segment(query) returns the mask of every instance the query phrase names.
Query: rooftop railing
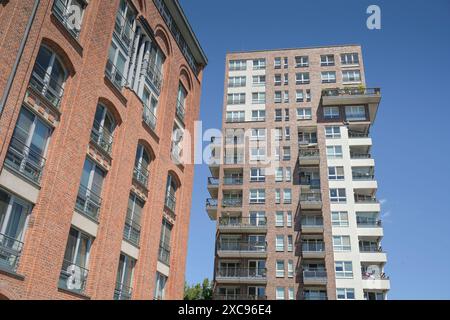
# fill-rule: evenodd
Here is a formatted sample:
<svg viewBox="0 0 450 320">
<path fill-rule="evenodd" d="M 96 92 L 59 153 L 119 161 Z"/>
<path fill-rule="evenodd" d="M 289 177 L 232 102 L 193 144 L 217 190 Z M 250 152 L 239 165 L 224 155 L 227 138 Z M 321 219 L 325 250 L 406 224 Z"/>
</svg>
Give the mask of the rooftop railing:
<svg viewBox="0 0 450 320">
<path fill-rule="evenodd" d="M 12 271 L 12 272 L 16 272 L 19 262 L 23 247 L 23 242 L 20 241 L 14 238 L 1 233 L 0 234 L 0 268 Z"/>
</svg>

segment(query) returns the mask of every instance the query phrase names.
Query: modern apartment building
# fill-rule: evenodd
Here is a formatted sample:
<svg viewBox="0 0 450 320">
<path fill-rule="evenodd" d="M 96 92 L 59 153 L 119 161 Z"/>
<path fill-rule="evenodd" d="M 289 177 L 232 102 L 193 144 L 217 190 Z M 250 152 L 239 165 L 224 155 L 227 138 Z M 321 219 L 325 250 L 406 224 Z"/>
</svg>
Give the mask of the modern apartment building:
<svg viewBox="0 0 450 320">
<path fill-rule="evenodd" d="M 371 155 L 372 140 L 369 135 L 381 97 L 380 88 L 366 88 L 361 46 L 356 45 L 228 53 L 226 57 L 222 137 L 214 137 L 211 145 L 212 153 L 208 186 L 211 197 L 205 204 L 210 219 L 217 220 L 214 283 L 214 298 L 219 299 L 385 299 L 391 283 L 384 272 L 386 254 L 381 248 L 383 233 L 380 220 L 380 204 L 376 197 L 377 185 L 374 175 L 374 160 Z"/>
<path fill-rule="evenodd" d="M 193 178 L 193 166 L 183 151 L 183 132 L 192 132 L 198 113 L 203 69 L 207 60 L 177 0 L 89 0 L 9 0 L 0 3 L 0 299 L 178 299 L 183 297 L 185 262 Z"/>
</svg>

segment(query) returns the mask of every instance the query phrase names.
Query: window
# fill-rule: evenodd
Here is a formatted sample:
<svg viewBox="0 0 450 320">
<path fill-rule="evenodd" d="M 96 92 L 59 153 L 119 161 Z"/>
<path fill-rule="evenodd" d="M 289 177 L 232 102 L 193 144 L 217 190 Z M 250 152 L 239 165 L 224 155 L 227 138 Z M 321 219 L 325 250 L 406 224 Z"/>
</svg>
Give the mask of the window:
<svg viewBox="0 0 450 320">
<path fill-rule="evenodd" d="M 281 202 L 281 190 L 279 189 L 275 189 L 275 203 L 278 204 Z"/>
<path fill-rule="evenodd" d="M 304 100 L 303 90 L 296 90 L 296 102 L 303 102 Z"/>
<path fill-rule="evenodd" d="M 350 237 L 351 236 L 333 236 L 333 247 L 334 251 L 340 251 L 344 252 L 349 251 L 351 250 Z"/>
<path fill-rule="evenodd" d="M 331 213 L 332 221 L 332 225 L 338 227 L 347 227 L 349 226 L 348 213 L 347 211 L 332 211 Z"/>
<path fill-rule="evenodd" d="M 311 83 L 310 82 L 310 77 L 308 72 L 304 72 L 300 73 L 296 73 L 296 85 L 307 84 Z"/>
<path fill-rule="evenodd" d="M 246 61 L 244 60 L 230 60 L 229 63 L 229 70 L 232 71 L 237 71 L 246 70 L 247 66 L 246 65 Z"/>
<path fill-rule="evenodd" d="M 181 81 L 179 84 L 176 109 L 176 114 L 178 118 L 182 121 L 184 121 L 185 115 L 187 93 L 187 91 L 181 83 Z"/>
<path fill-rule="evenodd" d="M 264 59 L 254 59 L 253 62 L 253 70 L 261 70 L 266 68 L 266 60 Z"/>
<path fill-rule="evenodd" d="M 295 58 L 296 68 L 307 67 L 309 66 L 309 60 L 308 56 L 296 56 Z"/>
<path fill-rule="evenodd" d="M 321 79 L 322 83 L 336 83 L 336 72 L 334 71 L 324 71 L 326 72 L 321 72 Z"/>
<path fill-rule="evenodd" d="M 312 113 L 311 108 L 297 108 L 297 120 L 311 120 L 312 118 Z"/>
<path fill-rule="evenodd" d="M 283 149 L 283 161 L 287 161 L 291 160 L 291 150 L 289 146 L 284 146 Z"/>
<path fill-rule="evenodd" d="M 129 4 L 127 0 L 121 0 L 120 3 L 119 8 L 116 15 L 116 21 L 114 31 L 124 46 L 128 49 L 131 45 L 134 34 L 134 20 L 136 19 L 136 15 L 130 4 Z"/>
<path fill-rule="evenodd" d="M 31 205 L 24 201 L 0 189 L 0 239 L 2 239 L 0 242 L 0 266 L 9 270 L 15 272 L 21 255 L 26 228 L 28 221 L 28 217 L 31 210 Z"/>
<path fill-rule="evenodd" d="M 309 102 L 311 101 L 311 93 L 310 89 L 306 89 L 306 101 Z"/>
<path fill-rule="evenodd" d="M 228 82 L 228 87 L 245 87 L 246 85 L 246 77 L 244 76 L 239 76 L 235 77 L 229 77 Z"/>
<path fill-rule="evenodd" d="M 281 78 L 281 74 L 275 74 L 274 77 L 274 85 L 276 86 L 280 86 L 282 81 Z"/>
<path fill-rule="evenodd" d="M 276 263 L 276 277 L 279 278 L 284 278 L 285 274 L 285 264 L 283 260 L 277 260 Z"/>
<path fill-rule="evenodd" d="M 255 104 L 261 104 L 265 103 L 266 99 L 266 97 L 265 92 L 255 92 L 253 93 L 252 94 L 252 103 Z"/>
<path fill-rule="evenodd" d="M 71 227 L 67 242 L 62 266 L 59 279 L 58 286 L 61 288 L 80 293 L 84 291 L 88 274 L 89 254 L 92 241 L 91 237 Z"/>
<path fill-rule="evenodd" d="M 274 68 L 277 69 L 281 69 L 281 57 L 278 57 L 274 58 Z"/>
<path fill-rule="evenodd" d="M 275 146 L 273 150 L 274 152 L 274 159 L 276 160 L 280 160 L 280 154 L 281 150 L 279 146 Z"/>
<path fill-rule="evenodd" d="M 284 60 L 284 68 L 287 69 L 288 67 L 288 57 L 284 57 L 283 62 Z"/>
<path fill-rule="evenodd" d="M 133 172 L 133 178 L 142 185 L 147 188 L 148 186 L 149 173 L 148 169 L 151 159 L 149 154 L 144 147 L 140 144 L 138 144 L 138 145 L 135 158 L 135 164 Z"/>
<path fill-rule="evenodd" d="M 63 88 L 67 77 L 67 73 L 63 65 L 60 61 L 56 54 L 44 46 L 41 46 L 38 53 L 33 69 L 32 75 L 29 84 L 51 103 L 54 107 L 59 108 L 61 99 L 63 94 Z"/>
<path fill-rule="evenodd" d="M 286 182 L 290 182 L 292 178 L 291 169 L 291 167 L 286 167 L 285 170 L 285 180 Z"/>
<path fill-rule="evenodd" d="M 288 85 L 289 77 L 287 73 L 285 73 L 284 76 L 284 85 Z"/>
<path fill-rule="evenodd" d="M 292 252 L 293 250 L 293 237 L 292 235 L 288 235 L 287 238 L 287 250 L 288 252 Z"/>
<path fill-rule="evenodd" d="M 114 118 L 104 105 L 98 104 L 97 107 L 94 120 L 91 131 L 91 140 L 98 146 L 102 149 L 110 155 L 112 151 L 112 147 L 113 133 L 116 125 Z"/>
<path fill-rule="evenodd" d="M 227 104 L 231 105 L 244 104 L 245 104 L 245 93 L 232 93 L 227 95 Z"/>
<path fill-rule="evenodd" d="M 248 289 L 248 293 L 249 299 L 253 299 L 264 298 L 265 296 L 265 287 L 260 286 L 262 287 L 249 286 Z"/>
<path fill-rule="evenodd" d="M 282 116 L 282 109 L 275 109 L 275 121 L 282 121 L 283 117 Z"/>
<path fill-rule="evenodd" d="M 170 258 L 171 238 L 173 226 L 173 225 L 163 218 L 160 236 L 160 242 L 158 256 L 158 261 L 159 261 L 168 266 L 170 265 Z"/>
<path fill-rule="evenodd" d="M 264 140 L 266 137 L 266 129 L 264 128 L 254 128 L 256 129 L 251 129 L 251 135 L 250 139 L 253 140 Z"/>
<path fill-rule="evenodd" d="M 288 91 L 284 91 L 283 100 L 284 103 L 288 103 L 289 101 L 289 93 Z"/>
<path fill-rule="evenodd" d="M 125 224 L 123 232 L 123 238 L 136 246 L 139 245 L 141 225 L 141 218 L 144 205 L 144 201 L 135 194 L 131 193 L 129 197 L 126 217 Z"/>
<path fill-rule="evenodd" d="M 300 144 L 313 144 L 317 143 L 317 132 L 299 131 L 298 134 L 298 140 Z"/>
<path fill-rule="evenodd" d="M 331 139 L 341 138 L 340 126 L 326 126 L 325 129 L 325 134 L 326 138 Z"/>
<path fill-rule="evenodd" d="M 285 117 L 284 119 L 285 121 L 289 121 L 290 119 L 290 113 L 288 108 L 283 109 L 285 110 Z M 285 127 L 288 128 L 289 130 L 289 127 Z M 285 131 L 286 133 L 286 130 Z"/>
<path fill-rule="evenodd" d="M 249 214 L 249 219 L 250 225 L 255 226 L 262 226 L 266 225 L 266 222 L 265 211 L 250 211 Z"/>
<path fill-rule="evenodd" d="M 275 180 L 276 182 L 280 182 L 283 181 L 283 168 L 279 167 L 275 168 Z"/>
<path fill-rule="evenodd" d="M 264 182 L 265 180 L 265 169 L 263 168 L 251 168 L 250 171 L 250 181 L 253 182 Z"/>
<path fill-rule="evenodd" d="M 324 115 L 324 119 L 328 120 L 335 119 L 339 119 L 340 117 L 339 111 L 339 107 L 324 107 L 323 110 Z"/>
<path fill-rule="evenodd" d="M 288 227 L 292 227 L 293 220 L 292 217 L 292 213 L 291 211 L 287 211 L 286 216 L 286 226 Z"/>
<path fill-rule="evenodd" d="M 344 65 L 357 65 L 359 64 L 359 60 L 358 53 L 345 53 L 340 55 L 341 59 L 341 64 Z"/>
<path fill-rule="evenodd" d="M 321 66 L 334 66 L 335 64 L 334 55 L 321 55 Z"/>
<path fill-rule="evenodd" d="M 353 278 L 353 274 L 352 261 L 335 261 L 335 270 L 336 278 Z"/>
<path fill-rule="evenodd" d="M 226 122 L 244 122 L 245 120 L 245 111 L 228 111 L 226 114 Z"/>
<path fill-rule="evenodd" d="M 265 159 L 265 148 L 263 147 L 255 147 L 250 149 L 250 160 L 255 161 L 261 161 Z"/>
<path fill-rule="evenodd" d="M 327 149 L 327 158 L 330 159 L 340 159 L 343 157 L 342 150 L 342 146 L 327 146 L 326 151 Z"/>
<path fill-rule="evenodd" d="M 280 91 L 275 91 L 274 94 L 274 102 L 277 103 L 281 103 L 282 101 L 282 92 Z"/>
<path fill-rule="evenodd" d="M 333 203 L 345 203 L 346 201 L 346 192 L 345 188 L 330 188 L 330 201 Z"/>
<path fill-rule="evenodd" d="M 101 201 L 101 196 L 103 181 L 106 174 L 100 167 L 89 158 L 86 158 L 84 164 L 77 198 L 75 207 L 77 211 L 97 221 L 100 209 Z"/>
<path fill-rule="evenodd" d="M 156 300 L 160 300 L 164 299 L 165 295 L 165 289 L 168 278 L 168 277 L 158 272 L 156 272 L 156 276 L 155 293 L 154 297 Z"/>
<path fill-rule="evenodd" d="M 51 130 L 38 116 L 23 107 L 20 112 L 10 143 L 7 154 L 5 159 L 5 163 L 8 167 L 30 179 L 35 183 L 39 183 L 43 172 L 45 161 L 45 157 Z"/>
<path fill-rule="evenodd" d="M 72 36 L 78 39 L 81 29 L 81 25 L 85 7 L 86 7 L 86 2 L 82 0 L 55 0 L 53 6 L 52 11 L 55 16 L 64 26 L 69 32 Z M 75 11 L 76 18 L 73 17 Z"/>
<path fill-rule="evenodd" d="M 359 70 L 344 70 L 346 71 L 342 71 L 343 82 L 361 82 L 361 75 Z"/>
<path fill-rule="evenodd" d="M 252 121 L 265 121 L 265 114 L 266 116 L 265 110 L 252 110 Z"/>
<path fill-rule="evenodd" d="M 114 293 L 114 300 L 130 300 L 131 298 L 135 264 L 136 264 L 136 260 L 124 254 L 120 254 L 119 264 L 118 267 L 116 285 Z"/>
<path fill-rule="evenodd" d="M 176 208 L 176 194 L 179 186 L 176 180 L 172 175 L 173 174 L 168 174 L 166 186 L 165 206 L 174 213 Z"/>
<path fill-rule="evenodd" d="M 292 193 L 291 189 L 284 189 L 283 195 L 284 203 L 286 204 L 290 204 L 292 201 Z"/>
<path fill-rule="evenodd" d="M 369 292 L 365 291 L 364 294 L 364 299 L 367 300 L 385 300 L 385 293 L 383 292 Z"/>
<path fill-rule="evenodd" d="M 331 180 L 344 180 L 344 170 L 343 166 L 336 166 L 338 167 L 330 166 L 332 167 L 328 167 L 328 179 Z"/>
<path fill-rule="evenodd" d="M 276 290 L 276 300 L 285 300 L 285 292 L 284 287 L 277 287 Z"/>
<path fill-rule="evenodd" d="M 293 287 L 289 287 L 288 290 L 288 298 L 289 300 L 293 300 L 295 299 L 294 294 L 294 289 Z"/>
<path fill-rule="evenodd" d="M 288 276 L 289 278 L 293 278 L 294 276 L 294 261 L 290 260 L 288 260 Z"/>
<path fill-rule="evenodd" d="M 364 106 L 346 106 L 345 108 L 345 112 L 346 120 L 351 121 L 362 121 L 366 120 L 366 111 Z"/>
<path fill-rule="evenodd" d="M 120 90 L 122 89 L 126 82 L 126 79 L 124 75 L 126 71 L 125 69 L 127 64 L 128 57 L 126 51 L 124 51 L 123 46 L 119 45 L 113 37 L 109 50 L 107 64 L 105 69 L 105 73 L 108 79 Z M 129 46 L 131 42 L 131 38 L 126 40 Z M 122 36 L 127 37 L 126 35 L 125 31 Z M 131 37 L 131 33 L 129 36 Z"/>
<path fill-rule="evenodd" d="M 282 140 L 283 135 L 282 134 L 282 128 L 280 127 L 278 127 L 274 129 L 274 138 L 277 142 L 278 141 Z"/>
<path fill-rule="evenodd" d="M 153 130 L 155 130 L 156 126 L 156 117 L 158 104 L 158 100 L 155 95 L 151 93 L 147 86 L 144 86 L 144 88 L 142 94 L 142 99 L 144 108 L 143 113 L 143 119 L 146 124 Z"/>
<path fill-rule="evenodd" d="M 275 215 L 275 226 L 278 227 L 283 227 L 284 225 L 284 215 L 283 211 L 277 211 Z"/>
<path fill-rule="evenodd" d="M 355 299 L 355 295 L 354 290 L 353 288 L 337 288 L 337 299 L 340 300 Z"/>
<path fill-rule="evenodd" d="M 284 235 L 276 235 L 276 250 L 277 252 L 281 252 L 284 251 Z"/>
<path fill-rule="evenodd" d="M 253 86 L 265 86 L 266 79 L 265 75 L 257 75 L 252 77 L 252 82 Z"/>
<path fill-rule="evenodd" d="M 250 196 L 249 203 L 252 204 L 261 204 L 265 203 L 265 189 L 250 189 Z"/>
</svg>

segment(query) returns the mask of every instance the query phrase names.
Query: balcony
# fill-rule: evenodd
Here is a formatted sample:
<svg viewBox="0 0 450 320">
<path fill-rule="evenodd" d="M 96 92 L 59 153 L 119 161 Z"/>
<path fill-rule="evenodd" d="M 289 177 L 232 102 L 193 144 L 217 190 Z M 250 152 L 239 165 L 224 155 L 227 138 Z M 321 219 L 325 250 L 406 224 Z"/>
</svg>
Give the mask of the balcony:
<svg viewBox="0 0 450 320">
<path fill-rule="evenodd" d="M 145 104 L 143 106 L 143 110 L 142 119 L 145 124 L 153 131 L 155 131 L 156 127 L 157 119 L 153 111 Z"/>
<path fill-rule="evenodd" d="M 105 71 L 105 75 L 120 92 L 125 84 L 125 79 L 122 73 L 114 64 L 111 60 L 108 60 L 106 66 Z"/>
<path fill-rule="evenodd" d="M 159 261 L 168 266 L 170 266 L 170 246 L 161 242 L 159 248 L 158 257 L 158 261 Z"/>
<path fill-rule="evenodd" d="M 72 8 L 69 8 L 65 3 L 65 1 L 59 0 L 55 0 L 52 9 L 52 13 L 67 30 L 75 39 L 79 39 L 80 31 L 80 26 L 77 24 L 80 22 L 75 21 L 75 23 L 72 21 L 74 20 L 72 12 Z"/>
<path fill-rule="evenodd" d="M 371 146 L 372 144 L 372 140 L 369 135 L 368 131 L 360 131 L 350 130 L 349 128 L 348 134 L 350 149 L 357 148 L 366 147 L 366 148 Z"/>
<path fill-rule="evenodd" d="M 373 173 L 367 172 L 368 173 L 356 172 L 352 172 L 352 179 L 355 181 L 373 181 L 375 177 Z"/>
<path fill-rule="evenodd" d="M 309 192 L 303 193 L 303 191 L 300 195 L 300 205 L 302 209 L 321 209 L 322 207 L 321 193 L 319 192 Z"/>
<path fill-rule="evenodd" d="M 16 272 L 19 262 L 23 247 L 23 243 L 15 239 L 4 234 L 0 233 L 0 269 L 6 270 L 12 272 Z"/>
<path fill-rule="evenodd" d="M 210 158 L 208 164 L 210 171 L 211 175 L 214 177 L 218 177 L 219 175 L 220 163 L 219 165 L 220 159 L 212 158 Z"/>
<path fill-rule="evenodd" d="M 322 216 L 303 216 L 301 219 L 301 232 L 304 233 L 313 233 L 311 234 L 318 233 L 323 233 L 324 229 Z"/>
<path fill-rule="evenodd" d="M 102 200 L 98 194 L 92 190 L 80 184 L 75 206 L 75 209 L 82 214 L 95 221 L 98 222 L 98 218 Z"/>
<path fill-rule="evenodd" d="M 183 101 L 177 100 L 176 111 L 176 116 L 178 117 L 180 121 L 184 123 L 185 117 L 185 109 Z"/>
<path fill-rule="evenodd" d="M 384 272 L 380 273 L 376 273 L 362 272 L 362 283 L 363 289 L 374 290 L 390 290 L 390 282 L 389 277 L 384 274 Z"/>
<path fill-rule="evenodd" d="M 360 241 L 359 245 L 360 259 L 361 262 L 382 263 L 383 263 L 387 261 L 387 257 L 385 252 L 383 252 L 382 247 L 377 243 L 361 243 Z"/>
<path fill-rule="evenodd" d="M 239 257 L 258 258 L 265 258 L 267 255 L 267 246 L 266 242 L 257 242 L 235 241 L 234 240 L 228 241 L 222 240 L 217 243 L 217 255 L 222 258 L 230 258 L 234 257 L 239 258 Z"/>
<path fill-rule="evenodd" d="M 147 65 L 144 72 L 145 72 L 146 79 L 159 95 L 160 91 L 161 93 L 161 90 L 163 82 L 163 76 L 161 70 L 154 62 L 155 61 L 149 61 Z"/>
<path fill-rule="evenodd" d="M 207 187 L 210 194 L 213 198 L 217 198 L 218 194 L 219 180 L 218 178 L 210 177 L 208 177 L 207 180 Z"/>
<path fill-rule="evenodd" d="M 299 148 L 299 163 L 303 165 L 306 165 L 319 164 L 320 160 L 320 156 L 319 149 L 315 148 L 314 149 L 308 148 Z"/>
<path fill-rule="evenodd" d="M 222 200 L 222 207 L 231 207 L 233 208 L 242 207 L 242 198 L 225 198 L 223 199 Z"/>
<path fill-rule="evenodd" d="M 220 266 L 216 272 L 215 277 L 215 281 L 219 283 L 235 283 L 258 284 L 265 284 L 267 281 L 266 272 L 266 268 L 220 268 Z"/>
<path fill-rule="evenodd" d="M 219 218 L 219 223 L 218 228 L 220 232 L 233 233 L 252 233 L 252 232 L 256 233 L 267 232 L 267 217 L 239 217 L 223 217 Z"/>
<path fill-rule="evenodd" d="M 229 165 L 240 164 L 244 164 L 244 156 L 240 155 L 240 156 L 229 157 L 225 156 L 224 159 L 224 164 Z"/>
<path fill-rule="evenodd" d="M 243 177 L 241 176 L 224 176 L 223 180 L 223 184 L 226 185 L 242 185 L 243 183 Z"/>
<path fill-rule="evenodd" d="M 11 140 L 5 160 L 5 165 L 11 169 L 17 172 L 33 182 L 39 185 L 41 179 L 46 159 L 42 157 L 40 153 L 34 151 L 17 138 L 13 136 Z"/>
<path fill-rule="evenodd" d="M 357 226 L 359 228 L 380 228 L 382 225 L 381 220 L 377 219 L 378 218 L 360 216 L 356 216 Z"/>
<path fill-rule="evenodd" d="M 321 104 L 324 106 L 353 105 L 368 105 L 369 109 L 369 116 L 371 121 L 374 121 L 379 103 L 381 99 L 381 92 L 380 88 L 367 88 L 360 86 L 362 87 L 354 87 L 336 88 L 326 89 L 322 90 L 321 99 Z"/>
<path fill-rule="evenodd" d="M 91 130 L 90 140 L 104 152 L 109 155 L 111 155 L 112 151 L 112 146 L 113 138 L 111 133 L 105 128 L 95 121 L 93 126 Z"/>
<path fill-rule="evenodd" d="M 29 84 L 31 88 L 45 98 L 45 101 L 49 103 L 53 108 L 59 109 L 61 100 L 63 95 L 63 88 L 61 84 L 61 81 L 49 74 L 46 69 L 45 69 L 36 62 L 33 68 L 33 70 Z"/>
<path fill-rule="evenodd" d="M 306 269 L 308 270 L 303 270 L 303 284 L 306 285 L 326 285 L 327 281 L 327 272 L 325 269 L 319 270 L 321 269 L 314 270 L 310 270 Z"/>
<path fill-rule="evenodd" d="M 129 242 L 138 248 L 140 239 L 141 227 L 139 223 L 128 217 L 132 215 L 132 213 L 128 208 L 128 213 L 125 222 L 125 224 L 123 232 L 123 239 Z"/>
<path fill-rule="evenodd" d="M 302 241 L 301 245 L 302 247 L 302 257 L 306 259 L 321 259 L 325 258 L 325 246 L 323 242 L 321 241 Z"/>
<path fill-rule="evenodd" d="M 145 168 L 139 165 L 138 167 L 135 166 L 133 170 L 133 179 L 143 187 L 146 189 L 148 188 L 149 176 L 149 171 Z"/>
<path fill-rule="evenodd" d="M 58 287 L 62 289 L 71 291 L 82 295 L 85 290 L 88 273 L 89 271 L 85 268 L 77 265 L 72 262 L 73 261 L 63 260 L 63 264 L 62 266 L 58 283 Z"/>
<path fill-rule="evenodd" d="M 218 202 L 217 198 L 210 198 L 206 199 L 206 210 L 211 220 L 216 220 L 217 216 Z"/>
<path fill-rule="evenodd" d="M 351 152 L 350 154 L 350 158 L 353 159 L 370 159 L 372 158 L 370 153 L 359 153 Z"/>
<path fill-rule="evenodd" d="M 364 204 L 369 204 L 378 203 L 378 201 L 374 196 L 370 195 L 359 194 L 355 193 L 354 195 L 354 199 L 355 203 L 359 204 L 363 203 Z"/>
<path fill-rule="evenodd" d="M 326 291 L 304 291 L 303 294 L 303 299 L 306 300 L 327 300 L 327 295 Z"/>
<path fill-rule="evenodd" d="M 216 294 L 213 296 L 213 300 L 231 300 L 229 301 L 238 300 L 265 300 L 268 298 L 265 296 L 261 296 L 242 294 L 226 295 L 222 295 Z"/>
<path fill-rule="evenodd" d="M 131 300 L 132 296 L 132 289 L 131 287 L 121 283 L 116 283 L 116 286 L 114 292 L 114 300 Z"/>
<path fill-rule="evenodd" d="M 320 189 L 320 179 L 312 179 L 309 177 L 301 177 L 300 180 L 300 185 L 309 189 Z"/>
</svg>

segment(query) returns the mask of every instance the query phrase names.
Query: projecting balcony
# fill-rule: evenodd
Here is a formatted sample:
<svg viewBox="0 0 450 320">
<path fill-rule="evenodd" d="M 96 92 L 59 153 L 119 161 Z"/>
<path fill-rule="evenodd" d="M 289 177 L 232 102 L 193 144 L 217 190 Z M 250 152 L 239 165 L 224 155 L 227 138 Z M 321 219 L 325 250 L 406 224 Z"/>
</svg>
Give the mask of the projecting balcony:
<svg viewBox="0 0 450 320">
<path fill-rule="evenodd" d="M 321 193 L 319 192 L 309 192 L 303 193 L 303 191 L 300 195 L 300 207 L 303 209 L 320 209 L 322 208 L 322 204 Z"/>
<path fill-rule="evenodd" d="M 327 300 L 327 295 L 326 291 L 316 291 L 310 290 L 308 291 L 304 291 L 303 294 L 303 299 L 306 300 Z"/>
<path fill-rule="evenodd" d="M 308 148 L 299 148 L 299 163 L 302 165 L 306 165 L 319 164 L 320 160 L 320 156 L 319 149 L 315 148 L 314 149 Z"/>
<path fill-rule="evenodd" d="M 216 272 L 215 277 L 215 281 L 219 283 L 231 283 L 260 284 L 265 284 L 267 281 L 266 272 L 266 268 L 220 268 L 220 266 Z"/>
<path fill-rule="evenodd" d="M 385 252 L 383 252 L 382 248 L 379 244 L 375 242 L 367 243 L 368 242 L 362 243 L 361 244 L 361 240 L 359 244 L 360 260 L 362 262 L 383 263 L 387 261 L 387 257 Z"/>
<path fill-rule="evenodd" d="M 266 300 L 267 298 L 266 296 L 262 296 L 243 294 L 234 294 L 228 295 L 218 294 L 214 294 L 213 299 L 214 300 L 232 300 L 230 301 L 237 300 Z"/>
<path fill-rule="evenodd" d="M 312 234 L 319 233 L 323 233 L 324 229 L 323 221 L 323 217 L 318 215 L 316 216 L 303 216 L 301 219 L 301 232 L 304 233 Z"/>
<path fill-rule="evenodd" d="M 243 177 L 241 176 L 224 176 L 223 180 L 223 184 L 226 185 L 242 185 L 243 183 Z"/>
<path fill-rule="evenodd" d="M 374 290 L 390 290 L 390 282 L 389 277 L 384 274 L 384 272 L 371 272 L 365 271 L 367 272 L 362 272 L 362 283 L 363 289 Z"/>
<path fill-rule="evenodd" d="M 15 239 L 4 234 L 0 233 L 0 269 L 6 270 L 10 272 L 16 272 L 21 255 L 23 247 L 23 243 Z"/>
<path fill-rule="evenodd" d="M 267 231 L 267 217 L 244 217 L 238 216 L 240 217 L 235 217 L 229 216 L 231 217 L 223 217 L 219 218 L 219 222 L 218 229 L 220 232 L 229 233 L 261 233 Z"/>
<path fill-rule="evenodd" d="M 86 283 L 89 271 L 87 269 L 76 264 L 71 261 L 63 260 L 63 264 L 61 269 L 58 283 L 58 287 L 64 290 L 66 290 L 81 294 L 85 291 Z"/>
<path fill-rule="evenodd" d="M 309 189 L 320 189 L 320 179 L 312 179 L 309 177 L 301 177 L 300 179 L 300 183 L 301 187 Z"/>
<path fill-rule="evenodd" d="M 381 221 L 376 218 L 361 216 L 356 216 L 358 231 L 358 236 L 377 237 L 382 237 L 383 235 L 383 229 L 381 226 Z"/>
<path fill-rule="evenodd" d="M 75 208 L 78 212 L 95 221 L 98 222 L 98 217 L 100 210 L 102 200 L 100 196 L 97 192 L 82 185 L 80 185 L 76 201 Z"/>
<path fill-rule="evenodd" d="M 78 21 L 74 21 L 74 16 L 73 9 L 68 7 L 66 3 L 68 1 L 59 0 L 55 0 L 52 9 L 52 13 L 67 30 L 75 39 L 79 39 L 80 31 L 80 26 Z"/>
<path fill-rule="evenodd" d="M 210 198 L 206 199 L 206 205 L 205 205 L 207 213 L 211 220 L 216 220 L 217 216 L 218 202 L 217 198 Z"/>
<path fill-rule="evenodd" d="M 238 208 L 242 207 L 242 198 L 225 198 L 223 199 L 222 200 L 222 207 L 226 208 L 224 207 Z"/>
<path fill-rule="evenodd" d="M 219 178 L 209 177 L 207 179 L 207 188 L 212 198 L 217 198 L 218 194 L 219 182 Z"/>
<path fill-rule="evenodd" d="M 321 103 L 323 106 L 356 105 L 368 105 L 369 109 L 369 116 L 372 123 L 375 119 L 376 112 L 381 99 L 381 92 L 380 88 L 351 87 L 346 87 L 344 88 L 336 88 L 326 89 L 322 90 L 321 99 Z"/>
<path fill-rule="evenodd" d="M 266 242 L 258 242 L 236 241 L 232 240 L 228 241 L 226 240 L 222 240 L 217 243 L 217 255 L 222 258 L 239 258 L 243 257 L 252 258 L 265 258 L 267 255 L 267 246 Z"/>
<path fill-rule="evenodd" d="M 320 269 L 314 270 L 303 270 L 303 284 L 306 285 L 326 285 L 327 281 L 327 273 L 325 269 Z"/>
<path fill-rule="evenodd" d="M 378 201 L 375 196 L 370 195 L 360 194 L 355 193 L 354 196 L 354 200 L 356 204 L 371 204 L 378 203 Z"/>
<path fill-rule="evenodd" d="M 305 259 L 321 259 L 325 258 L 325 246 L 323 242 L 321 241 L 302 241 L 301 245 L 302 251 L 302 257 Z"/>
<path fill-rule="evenodd" d="M 40 153 L 34 151 L 19 139 L 13 136 L 11 140 L 5 160 L 5 165 L 9 168 L 35 183 L 39 185 L 46 160 Z"/>
<path fill-rule="evenodd" d="M 348 132 L 349 144 L 350 148 L 352 149 L 356 147 L 362 148 L 363 147 L 370 147 L 372 144 L 372 140 L 369 135 L 370 134 L 366 131 L 362 131 L 350 130 L 350 128 Z"/>
</svg>

